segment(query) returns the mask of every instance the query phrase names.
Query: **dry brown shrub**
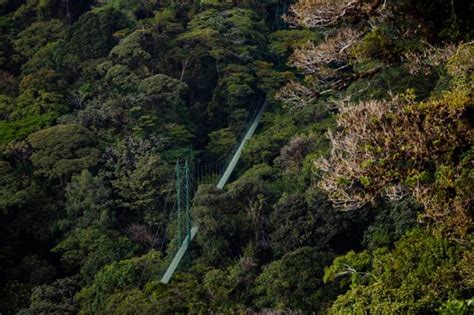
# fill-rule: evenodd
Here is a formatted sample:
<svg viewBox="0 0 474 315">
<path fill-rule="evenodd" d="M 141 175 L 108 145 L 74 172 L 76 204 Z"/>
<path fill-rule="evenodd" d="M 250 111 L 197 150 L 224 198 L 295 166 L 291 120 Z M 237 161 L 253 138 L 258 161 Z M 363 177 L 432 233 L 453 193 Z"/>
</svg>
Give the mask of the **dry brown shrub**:
<svg viewBox="0 0 474 315">
<path fill-rule="evenodd" d="M 436 47 L 429 47 L 420 52 L 408 52 L 403 55 L 404 60 L 409 69 L 410 74 L 415 75 L 420 74 L 429 75 L 434 68 L 447 62 L 447 61 L 452 55 L 456 53 L 458 46 L 451 44 L 449 44 L 442 48 Z"/>
<path fill-rule="evenodd" d="M 343 103 L 339 104 L 338 131 L 330 136 L 332 149 L 330 157 L 321 159 L 315 163 L 325 174 L 319 186 L 328 193 L 336 208 L 343 210 L 355 210 L 372 203 L 381 196 L 400 198 L 408 191 L 426 208 L 425 217 L 435 222 L 445 222 L 447 226 L 454 227 L 461 233 L 466 233 L 470 227 L 472 222 L 469 210 L 473 203 L 472 196 L 462 192 L 462 188 L 456 185 L 466 167 L 472 167 L 473 160 L 466 165 L 460 165 L 459 154 L 473 147 L 474 133 L 466 117 L 470 103 L 472 106 L 472 95 L 464 89 L 446 93 L 441 99 L 416 104 L 411 97 L 398 96 L 386 101 L 368 101 L 357 104 Z"/>
<path fill-rule="evenodd" d="M 329 133 L 331 144 L 331 154 L 329 159 L 324 158 L 317 161 L 317 167 L 326 174 L 319 185 L 324 190 L 328 192 L 336 208 L 344 210 L 356 210 L 369 203 L 373 203 L 377 195 L 381 193 L 384 188 L 393 184 L 382 178 L 369 190 L 363 185 L 363 181 L 368 179 L 370 174 L 381 172 L 372 167 L 370 170 L 366 167 L 367 163 L 371 163 L 376 159 L 373 144 L 377 147 L 384 144 L 379 144 L 380 139 L 375 134 L 376 124 L 381 121 L 384 114 L 395 110 L 402 105 L 399 99 L 395 99 L 390 102 L 370 101 L 362 103 L 356 105 L 344 102 L 339 104 L 339 114 L 337 124 L 340 131 L 335 134 Z M 383 159 L 384 151 L 380 151 L 378 159 Z"/>
<path fill-rule="evenodd" d="M 330 71 L 329 75 L 341 70 L 336 67 L 331 70 L 328 67 L 332 64 L 340 64 L 343 69 L 348 61 L 349 56 L 348 49 L 359 40 L 361 33 L 357 30 L 350 28 L 344 28 L 323 42 L 317 45 L 311 42 L 309 42 L 295 50 L 288 62 L 290 66 L 295 67 L 303 74 L 323 74 Z"/>
<path fill-rule="evenodd" d="M 282 102 L 285 108 L 295 110 L 302 108 L 310 104 L 316 100 L 318 95 L 314 90 L 307 87 L 297 82 L 292 81 L 287 84 L 276 93 L 275 98 L 276 99 Z"/>
<path fill-rule="evenodd" d="M 312 151 L 314 143 L 314 137 L 313 133 L 308 135 L 297 135 L 292 138 L 287 145 L 286 145 L 281 149 L 280 154 L 281 165 L 287 170 L 292 169 L 296 169 L 301 167 L 306 156 Z"/>
<path fill-rule="evenodd" d="M 348 16 L 355 15 L 362 9 L 363 4 L 363 0 L 301 0 L 290 7 L 289 14 L 284 17 L 290 25 L 301 25 L 307 27 L 326 27 L 335 25 Z"/>
<path fill-rule="evenodd" d="M 375 12 L 380 8 L 385 7 L 385 1 L 379 0 L 374 0 L 370 1 L 366 0 L 301 0 L 291 6 L 290 6 L 288 14 L 283 17 L 291 26 L 318 27 L 329 27 L 338 25 L 343 22 L 348 21 L 356 21 L 361 18 L 368 16 Z"/>
</svg>

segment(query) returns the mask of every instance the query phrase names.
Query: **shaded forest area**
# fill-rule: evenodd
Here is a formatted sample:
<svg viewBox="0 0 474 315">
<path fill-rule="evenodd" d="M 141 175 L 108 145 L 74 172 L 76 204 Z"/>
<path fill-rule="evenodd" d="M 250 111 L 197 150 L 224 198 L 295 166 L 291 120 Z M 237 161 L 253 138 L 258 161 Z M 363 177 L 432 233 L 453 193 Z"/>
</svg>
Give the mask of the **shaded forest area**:
<svg viewBox="0 0 474 315">
<path fill-rule="evenodd" d="M 474 195 L 474 120 L 473 87 L 474 83 L 473 2 L 466 0 L 260 0 L 206 0 L 184 1 L 162 0 L 0 0 L 0 314 L 133 314 L 232 313 L 246 310 L 327 314 L 472 314 L 474 307 L 473 199 Z M 176 224 L 172 215 L 174 201 L 174 167 L 177 159 L 192 155 L 198 163 L 208 163 L 223 158 L 236 143 L 251 110 L 265 96 L 269 105 L 257 134 L 247 144 L 233 180 L 223 191 L 211 185 L 200 185 L 193 201 L 193 221 L 201 227 L 192 248 L 192 264 L 184 264 L 168 286 L 160 283 L 160 276 L 176 243 Z"/>
</svg>

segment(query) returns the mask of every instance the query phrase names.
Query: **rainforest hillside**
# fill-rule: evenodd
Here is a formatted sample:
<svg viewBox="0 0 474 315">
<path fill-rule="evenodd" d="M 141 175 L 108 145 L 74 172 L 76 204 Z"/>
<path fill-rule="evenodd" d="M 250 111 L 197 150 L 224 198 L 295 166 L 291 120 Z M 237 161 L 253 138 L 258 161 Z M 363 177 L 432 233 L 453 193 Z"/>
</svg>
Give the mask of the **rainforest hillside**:
<svg viewBox="0 0 474 315">
<path fill-rule="evenodd" d="M 474 257 L 473 244 L 474 152 L 474 73 L 474 2 L 467 0 L 103 0 L 0 0 L 0 314 L 236 314 L 240 313 L 295 314 L 474 314 Z M 187 159 L 191 170 L 192 224 L 200 227 L 191 249 L 168 285 L 159 282 L 179 244 L 180 230 L 176 210 L 181 203 L 176 174 L 176 163 Z M 242 156 L 225 189 L 217 189 L 214 176 L 195 181 L 195 165 L 216 165 L 234 151 L 256 110 L 266 101 L 266 108 L 256 134 L 245 144 Z"/>
</svg>

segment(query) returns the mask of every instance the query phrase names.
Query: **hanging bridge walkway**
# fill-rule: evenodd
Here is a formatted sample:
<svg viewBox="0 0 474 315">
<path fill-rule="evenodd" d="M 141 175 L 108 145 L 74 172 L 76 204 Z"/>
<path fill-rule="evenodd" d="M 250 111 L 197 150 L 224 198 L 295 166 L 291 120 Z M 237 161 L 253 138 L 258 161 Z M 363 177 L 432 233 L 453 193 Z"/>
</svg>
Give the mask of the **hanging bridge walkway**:
<svg viewBox="0 0 474 315">
<path fill-rule="evenodd" d="M 250 106 L 250 110 L 241 133 L 237 138 L 236 146 L 231 149 L 220 159 L 210 164 L 200 165 L 193 165 L 192 171 L 188 160 L 185 160 L 184 165 L 178 161 L 176 167 L 176 184 L 177 226 L 177 247 L 173 252 L 168 254 L 168 257 L 173 257 L 162 277 L 161 282 L 166 284 L 170 281 L 183 259 L 189 251 L 192 242 L 199 230 L 198 226 L 192 224 L 191 208 L 190 203 L 194 190 L 190 188 L 190 182 L 194 182 L 196 186 L 202 184 L 216 184 L 217 189 L 223 189 L 229 180 L 237 165 L 241 157 L 243 149 L 246 143 L 254 134 L 259 124 L 267 105 L 266 99 L 260 99 Z M 272 32 L 288 27 L 286 23 L 281 17 L 287 10 L 287 3 L 281 3 L 277 0 L 273 20 L 271 27 Z"/>
<path fill-rule="evenodd" d="M 190 201 L 192 192 L 189 186 L 190 178 L 192 176 L 196 177 L 196 182 L 210 184 L 217 179 L 216 188 L 223 189 L 237 165 L 246 142 L 253 136 L 259 124 L 267 105 L 266 99 L 262 102 L 258 101 L 253 111 L 248 117 L 246 126 L 235 148 L 223 159 L 209 165 L 197 165 L 195 172 L 191 172 L 189 163 L 186 159 L 184 166 L 177 162 L 176 171 L 177 205 L 179 210 L 177 214 L 178 216 L 178 245 L 181 244 L 175 253 L 164 274 L 161 279 L 161 282 L 167 284 L 170 280 L 188 251 L 192 241 L 198 232 L 199 228 L 197 225 L 192 226 L 191 216 Z M 183 239 L 182 233 L 183 229 L 185 235 Z"/>
</svg>

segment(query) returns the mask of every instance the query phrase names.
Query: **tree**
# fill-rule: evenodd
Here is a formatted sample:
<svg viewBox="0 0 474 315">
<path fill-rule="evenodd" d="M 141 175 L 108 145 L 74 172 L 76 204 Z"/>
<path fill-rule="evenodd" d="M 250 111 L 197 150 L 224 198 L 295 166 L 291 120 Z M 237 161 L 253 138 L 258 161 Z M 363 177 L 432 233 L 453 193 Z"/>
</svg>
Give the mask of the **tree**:
<svg viewBox="0 0 474 315">
<path fill-rule="evenodd" d="M 274 175 L 271 167 L 265 164 L 256 165 L 243 174 L 240 178 L 229 185 L 229 192 L 233 199 L 239 202 L 239 208 L 246 213 L 241 215 L 251 224 L 250 228 L 253 233 L 253 239 L 251 239 L 259 250 L 266 250 L 270 247 L 268 235 L 268 223 L 269 205 L 273 200 L 275 192 L 268 183 Z"/>
<path fill-rule="evenodd" d="M 396 200 L 404 197 L 407 190 L 425 207 L 428 218 L 436 222 L 442 222 L 464 235 L 473 221 L 467 209 L 472 202 L 472 197 L 465 194 L 464 187 L 469 180 L 466 176 L 466 163 L 470 158 L 471 136 L 472 130 L 470 122 L 464 118 L 470 102 L 465 85 L 461 84 L 438 98 L 419 103 L 414 102 L 412 98 L 395 97 L 387 101 L 373 101 L 363 102 L 356 106 L 341 105 L 338 123 L 343 129 L 332 138 L 332 160 L 323 159 L 316 164 L 327 173 L 320 185 L 330 196 L 336 207 L 348 210 L 355 210 L 368 203 L 373 203 L 381 194 Z"/>
<path fill-rule="evenodd" d="M 133 72 L 128 66 L 120 64 L 114 64 L 109 61 L 107 61 L 99 66 L 101 72 L 104 72 L 104 79 L 105 83 L 109 85 L 108 89 L 115 93 L 110 96 L 114 96 L 126 94 L 133 93 L 137 91 L 137 86 L 140 79 L 139 75 Z M 130 106 L 128 98 L 118 103 Z M 111 103 L 117 103 L 117 101 L 110 100 Z"/>
<path fill-rule="evenodd" d="M 193 200 L 193 221 L 200 226 L 199 233 L 196 238 L 197 243 L 201 249 L 202 254 L 199 260 L 208 265 L 218 267 L 223 266 L 227 262 L 233 258 L 238 257 L 242 250 L 242 246 L 248 242 L 248 235 L 252 233 L 249 223 L 248 218 L 243 216 L 240 210 L 230 200 L 228 193 L 219 190 L 209 185 L 201 185 Z"/>
<path fill-rule="evenodd" d="M 22 207 L 30 198 L 34 199 L 37 191 L 29 178 L 23 177 L 22 176 L 20 181 L 17 176 L 18 174 L 14 167 L 9 163 L 5 161 L 0 161 L 0 208 L 3 214 L 6 214 L 10 211 L 18 207 Z"/>
<path fill-rule="evenodd" d="M 234 133 L 228 128 L 224 128 L 226 129 L 222 129 L 215 131 L 211 132 L 209 135 L 210 140 L 207 146 L 208 153 L 216 158 L 224 157 L 226 153 L 228 153 L 231 148 L 235 145 L 237 141 Z"/>
<path fill-rule="evenodd" d="M 439 311 L 441 315 L 451 315 L 458 314 L 465 315 L 473 312 L 474 310 L 474 302 L 472 298 L 471 299 L 465 300 L 457 300 L 451 299 L 449 300 L 440 307 Z"/>
<path fill-rule="evenodd" d="M 61 260 L 66 268 L 70 272 L 80 272 L 81 278 L 84 283 L 90 284 L 99 270 L 106 265 L 124 258 L 129 258 L 137 251 L 137 246 L 131 242 L 128 238 L 114 231 L 105 231 L 95 227 L 89 227 L 85 229 L 77 228 L 67 235 L 67 237 L 58 244 L 52 251 L 61 254 Z"/>
<path fill-rule="evenodd" d="M 146 216 L 151 216 L 159 204 L 164 204 L 169 201 L 165 199 L 164 192 L 168 191 L 168 179 L 170 178 L 169 167 L 159 156 L 150 156 L 141 158 L 133 169 L 128 170 L 127 175 L 124 174 L 112 182 L 112 185 L 121 198 L 123 207 L 136 211 L 143 211 Z M 158 217 L 162 217 L 166 215 L 166 208 Z M 146 219 L 153 221 L 153 216 Z"/>
<path fill-rule="evenodd" d="M 131 309 L 130 303 L 139 298 L 143 304 L 138 306 L 147 314 L 152 314 L 151 310 L 156 310 L 156 305 L 151 309 L 151 303 L 145 298 L 141 292 L 132 288 L 140 288 L 143 284 L 148 282 L 152 277 L 156 275 L 161 262 L 161 258 L 159 253 L 155 251 L 151 251 L 147 254 L 139 257 L 121 260 L 105 265 L 97 272 L 89 285 L 82 288 L 76 297 L 82 312 L 88 314 L 104 312 L 106 310 L 115 312 L 115 311 Z M 124 299 L 125 295 L 129 297 Z"/>
<path fill-rule="evenodd" d="M 100 155 L 100 151 L 95 148 L 95 140 L 91 132 L 85 128 L 77 125 L 59 125 L 39 131 L 30 135 L 26 140 L 31 144 L 33 151 L 31 157 L 36 175 L 44 177 L 50 180 L 59 180 L 64 185 L 70 176 L 83 170 L 96 165 Z"/>
<path fill-rule="evenodd" d="M 126 37 L 110 51 L 109 56 L 115 63 L 127 65 L 132 69 L 139 69 L 145 73 L 149 72 L 147 65 L 150 63 L 151 55 L 149 51 L 153 46 L 153 39 L 150 32 L 142 30 L 137 30 Z"/>
<path fill-rule="evenodd" d="M 270 217 L 272 229 L 272 233 L 270 235 L 270 239 L 273 251 L 277 257 L 280 257 L 294 249 L 303 246 L 309 246 L 312 242 L 312 237 L 310 236 L 313 227 L 314 221 L 308 211 L 306 202 L 302 195 L 283 195 L 280 199 L 274 206 L 275 208 Z"/>
<path fill-rule="evenodd" d="M 283 167 L 287 169 L 294 168 L 298 169 L 302 167 L 304 160 L 307 156 L 310 153 L 314 150 L 316 138 L 314 134 L 308 135 L 297 135 L 292 138 L 286 146 L 282 147 L 280 155 L 281 163 Z"/>
<path fill-rule="evenodd" d="M 171 168 L 161 157 L 157 152 L 157 143 L 143 139 L 130 137 L 110 148 L 105 154 L 106 159 L 103 174 L 107 182 L 109 182 L 113 191 L 114 200 L 113 204 L 114 208 L 120 211 L 128 220 L 127 224 L 133 223 L 145 223 L 150 226 L 155 226 L 159 224 L 168 217 L 169 212 L 168 200 L 171 188 L 170 181 L 172 177 Z"/>
<path fill-rule="evenodd" d="M 264 117 L 263 123 L 269 125 L 264 130 L 250 139 L 244 148 L 243 156 L 242 158 L 244 161 L 252 164 L 257 163 L 271 163 L 280 153 L 281 149 L 298 131 L 295 121 L 295 117 L 282 113 L 266 113 Z"/>
<path fill-rule="evenodd" d="M 225 10 L 209 9 L 193 17 L 189 24 L 189 30 L 180 37 L 185 50 L 189 51 L 189 58 L 193 59 L 206 57 L 214 60 L 215 71 L 217 75 L 217 87 L 214 92 L 210 113 L 212 118 L 217 122 L 227 120 L 227 116 L 244 104 L 251 103 L 254 92 L 255 73 L 247 66 L 252 60 L 257 59 L 261 56 L 260 52 L 265 40 L 262 35 L 265 31 L 264 26 L 252 10 L 241 8 L 234 8 Z M 201 47 L 209 47 L 207 54 L 203 51 Z"/>
<path fill-rule="evenodd" d="M 112 294 L 107 300 L 104 309 L 104 313 L 111 314 L 124 314 L 146 315 L 159 314 L 160 312 L 160 308 L 159 303 L 150 299 L 145 293 L 138 289 L 130 289 L 119 292 L 121 291 Z M 86 305 L 83 309 L 87 309 Z"/>
<path fill-rule="evenodd" d="M 267 307 L 274 308 L 278 310 L 291 309 L 296 311 L 303 310 L 324 311 L 332 295 L 324 292 L 324 285 L 322 278 L 324 271 L 324 266 L 332 259 L 332 254 L 319 252 L 310 247 L 303 247 L 288 253 L 280 260 L 275 261 L 264 267 L 263 272 L 258 276 L 255 290 L 257 294 L 256 304 L 261 307 Z"/>
<path fill-rule="evenodd" d="M 309 189 L 298 193 L 289 194 L 287 191 L 273 206 L 273 210 L 270 215 L 270 224 L 271 228 L 270 239 L 272 248 L 276 257 L 280 257 L 293 250 L 300 247 L 309 246 L 322 252 L 328 251 L 341 252 L 360 247 L 363 237 L 371 218 L 369 209 L 361 209 L 358 213 L 348 212 L 339 212 L 335 211 L 325 194 L 320 191 Z"/>
<path fill-rule="evenodd" d="M 322 34 L 313 30 L 305 29 L 286 29 L 282 30 L 279 30 L 270 34 L 269 37 L 269 48 L 270 52 L 277 56 L 282 57 L 289 57 L 293 50 L 298 47 L 303 45 L 308 42 L 320 42 L 322 39 Z"/>
<path fill-rule="evenodd" d="M 66 41 L 65 46 L 68 53 L 79 56 L 81 59 L 96 58 L 107 56 L 110 50 L 115 44 L 115 40 L 113 36 L 115 32 L 130 26 L 130 22 L 124 14 L 117 10 L 112 8 L 105 8 L 101 10 L 88 12 L 80 17 L 78 21 L 70 28 L 66 34 Z"/>
<path fill-rule="evenodd" d="M 50 127 L 61 114 L 65 113 L 68 109 L 62 96 L 55 92 L 48 92 L 41 90 L 28 89 L 14 100 L 7 100 L 7 103 L 2 98 L 4 114 L 7 118 L 0 122 L 0 144 L 7 144 L 13 140 L 22 140 L 32 133 L 42 128 Z"/>
<path fill-rule="evenodd" d="M 338 297 L 331 309 L 330 314 L 357 314 L 364 312 L 389 314 L 408 313 L 423 313 L 435 309 L 449 298 L 459 298 L 472 289 L 472 266 L 469 262 L 472 257 L 472 252 L 468 249 L 470 245 L 448 240 L 419 229 L 414 229 L 398 242 L 393 252 L 389 252 L 385 249 L 379 249 L 372 253 L 371 257 L 364 253 L 348 253 L 343 260 L 338 258 L 330 268 L 326 270 L 326 279 L 334 279 L 348 277 L 352 279 L 351 289 L 346 293 Z M 371 265 L 367 270 L 368 260 Z"/>
<path fill-rule="evenodd" d="M 178 115 L 184 113 L 183 108 L 184 104 L 183 97 L 187 88 L 186 84 L 165 75 L 157 74 L 158 75 L 151 76 L 140 82 L 138 90 L 143 96 L 143 106 L 149 110 L 159 114 L 158 115 L 169 120 L 178 121 L 179 119 Z"/>
<path fill-rule="evenodd" d="M 189 273 L 177 273 L 170 284 L 165 285 L 158 281 L 151 281 L 147 283 L 144 290 L 146 294 L 150 296 L 154 304 L 158 306 L 154 314 L 164 315 L 169 314 L 203 313 L 208 312 L 207 298 L 198 277 L 196 275 Z"/>
<path fill-rule="evenodd" d="M 216 312 L 230 312 L 245 309 L 246 306 L 251 306 L 254 295 L 253 288 L 258 269 L 258 264 L 254 257 L 250 257 L 254 254 L 248 249 L 244 256 L 225 269 L 213 269 L 204 274 L 203 285 L 209 298 L 209 309 Z"/>
<path fill-rule="evenodd" d="M 14 42 L 15 49 L 24 55 L 30 58 L 42 47 L 51 42 L 54 42 L 64 37 L 65 32 L 63 22 L 54 19 L 47 22 L 43 21 L 39 21 L 29 25 L 26 29 L 19 33 L 17 38 Z"/>
<path fill-rule="evenodd" d="M 62 228 L 70 231 L 73 227 L 86 228 L 92 226 L 99 226 L 103 228 L 111 227 L 114 219 L 111 212 L 112 204 L 111 200 L 112 196 L 112 190 L 105 183 L 103 177 L 94 176 L 85 168 L 80 174 L 73 176 L 71 182 L 65 187 L 66 207 L 67 217 L 61 221 Z"/>
<path fill-rule="evenodd" d="M 422 207 L 413 200 L 413 198 L 406 198 L 397 202 L 383 203 L 377 206 L 374 221 L 365 232 L 363 244 L 369 249 L 373 250 L 379 247 L 389 247 L 404 236 L 407 232 L 417 226 L 417 216 L 423 211 Z"/>
<path fill-rule="evenodd" d="M 34 288 L 31 295 L 31 303 L 28 308 L 21 310 L 18 314 L 25 315 L 31 315 L 40 313 L 57 314 L 74 314 L 78 312 L 73 300 L 74 295 L 78 289 L 78 285 L 77 282 L 70 278 L 57 279 L 49 285 L 42 285 Z"/>
<path fill-rule="evenodd" d="M 329 0 L 315 1 L 300 0 L 295 4 L 290 7 L 289 14 L 286 18 L 289 23 L 295 25 L 301 25 L 307 27 L 323 27 L 334 26 L 348 21 L 353 22 L 373 12 L 383 5 L 383 0 L 339 0 L 333 1 Z"/>
</svg>

